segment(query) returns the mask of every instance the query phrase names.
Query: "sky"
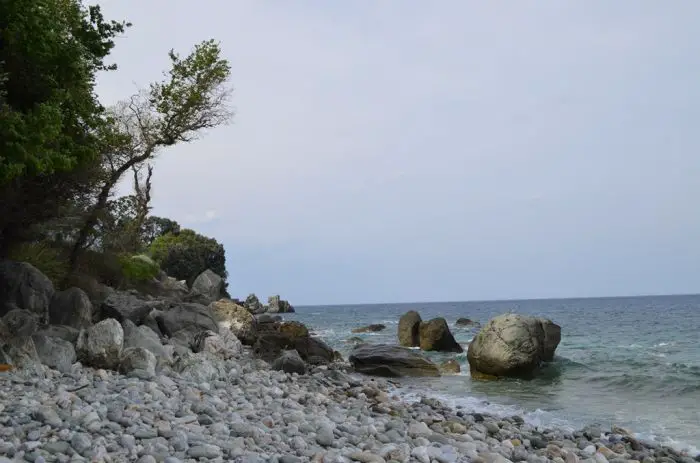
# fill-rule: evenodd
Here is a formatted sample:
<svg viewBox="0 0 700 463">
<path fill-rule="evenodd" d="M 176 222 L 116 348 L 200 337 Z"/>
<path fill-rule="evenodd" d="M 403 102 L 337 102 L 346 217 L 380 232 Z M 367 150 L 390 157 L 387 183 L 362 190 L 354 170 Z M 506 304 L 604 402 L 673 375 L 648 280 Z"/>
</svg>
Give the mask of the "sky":
<svg viewBox="0 0 700 463">
<path fill-rule="evenodd" d="M 347 1 L 295 0 L 101 0 L 104 13 L 109 19 L 127 19 L 134 24 L 118 41 L 112 56 L 120 70 L 99 76 L 98 93 L 109 105 L 162 78 L 171 48 L 185 55 L 200 40 L 217 39 L 232 67 L 234 120 L 193 142 L 160 152 L 153 175 L 153 214 L 172 218 L 224 244 L 232 296 L 280 294 L 294 305 L 700 293 L 700 37 L 698 1 L 590 0 L 584 2 L 440 0 Z"/>
</svg>

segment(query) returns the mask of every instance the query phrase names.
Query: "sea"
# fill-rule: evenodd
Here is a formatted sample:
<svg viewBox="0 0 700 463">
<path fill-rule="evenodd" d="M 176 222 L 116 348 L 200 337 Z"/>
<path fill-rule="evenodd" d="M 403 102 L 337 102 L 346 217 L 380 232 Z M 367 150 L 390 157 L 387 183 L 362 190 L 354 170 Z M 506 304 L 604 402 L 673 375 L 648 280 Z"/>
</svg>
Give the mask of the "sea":
<svg viewBox="0 0 700 463">
<path fill-rule="evenodd" d="M 594 423 L 608 430 L 613 424 L 628 429 L 644 441 L 667 445 L 693 455 L 700 453 L 700 295 L 463 302 L 414 303 L 299 307 L 284 318 L 299 320 L 346 358 L 353 346 L 349 338 L 360 337 L 370 343 L 397 343 L 398 320 L 407 310 L 417 310 L 424 320 L 436 317 L 445 317 L 455 338 L 466 349 L 463 354 L 424 353 L 437 363 L 453 357 L 461 363 L 461 374 L 437 378 L 401 379 L 400 392 L 406 400 L 415 400 L 422 395 L 438 398 L 455 407 L 504 417 L 518 415 L 537 427 L 575 430 Z M 492 317 L 509 312 L 549 318 L 562 327 L 562 339 L 557 349 L 555 361 L 545 367 L 535 380 L 472 381 L 465 352 L 479 327 L 458 327 L 453 323 L 461 316 L 484 324 Z M 375 323 L 386 324 L 386 329 L 377 333 L 353 334 L 352 329 Z"/>
</svg>

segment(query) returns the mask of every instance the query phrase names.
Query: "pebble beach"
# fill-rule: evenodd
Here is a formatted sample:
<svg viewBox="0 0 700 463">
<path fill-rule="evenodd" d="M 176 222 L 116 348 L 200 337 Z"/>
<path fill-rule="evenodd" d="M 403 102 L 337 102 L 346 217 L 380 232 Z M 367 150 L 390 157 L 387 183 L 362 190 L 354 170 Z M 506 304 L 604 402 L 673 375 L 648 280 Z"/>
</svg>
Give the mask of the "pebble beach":
<svg viewBox="0 0 700 463">
<path fill-rule="evenodd" d="M 154 375 L 135 370 L 128 375 L 74 364 L 68 372 L 61 373 L 43 366 L 41 372 L 16 370 L 0 373 L 0 461 L 59 462 L 80 461 L 103 462 L 225 462 L 340 462 L 500 463 L 524 461 L 535 463 L 617 463 L 692 462 L 700 459 L 640 442 L 620 428 L 606 433 L 595 426 L 572 433 L 550 429 L 536 429 L 517 416 L 503 419 L 451 408 L 428 396 L 413 402 L 403 401 L 394 381 L 353 374 L 345 363 L 316 367 L 305 376 L 272 370 L 267 363 L 254 357 L 248 348 L 235 343 L 225 357 L 207 352 L 193 354 L 179 371 L 167 368 Z"/>
</svg>

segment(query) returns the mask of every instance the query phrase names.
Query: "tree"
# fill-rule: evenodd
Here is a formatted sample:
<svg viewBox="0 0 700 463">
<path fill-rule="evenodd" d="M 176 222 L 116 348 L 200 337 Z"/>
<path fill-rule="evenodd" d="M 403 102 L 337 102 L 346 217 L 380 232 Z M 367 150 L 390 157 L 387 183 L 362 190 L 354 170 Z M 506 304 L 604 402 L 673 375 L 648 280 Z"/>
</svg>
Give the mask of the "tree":
<svg viewBox="0 0 700 463">
<path fill-rule="evenodd" d="M 76 239 L 69 264 L 74 267 L 79 253 L 87 243 L 90 231 L 96 224 L 109 199 L 112 190 L 126 172 L 154 158 L 162 148 L 181 142 L 191 142 L 203 131 L 226 123 L 232 115 L 226 105 L 231 91 L 226 85 L 230 75 L 230 64 L 222 58 L 219 45 L 211 39 L 196 45 L 191 54 L 184 58 L 170 50 L 171 69 L 163 82 L 151 84 L 149 90 L 140 92 L 110 111 L 110 124 L 103 133 L 104 148 L 103 154 L 108 173 L 88 216 Z"/>
<path fill-rule="evenodd" d="M 148 247 L 158 238 L 167 234 L 179 234 L 181 230 L 181 226 L 176 221 L 166 218 L 155 216 L 150 216 L 146 218 L 142 228 L 141 238 L 145 246 Z"/>
<path fill-rule="evenodd" d="M 22 238 L 31 225 L 60 215 L 65 200 L 83 194 L 93 180 L 96 166 L 99 127 L 105 123 L 104 110 L 94 92 L 96 73 L 117 68 L 104 62 L 114 46 L 113 39 L 131 24 L 105 20 L 98 6 L 84 7 L 80 0 L 1 0 L 0 5 L 0 253 L 4 255 L 12 244 Z"/>
<path fill-rule="evenodd" d="M 227 272 L 225 266 L 225 251 L 223 245 L 218 243 L 215 239 L 203 236 L 190 229 L 184 229 L 177 233 L 169 233 L 156 238 L 150 246 L 150 252 L 151 256 L 167 274 L 180 280 L 186 280 L 190 286 L 197 276 L 209 268 L 223 278 L 227 279 Z"/>
</svg>

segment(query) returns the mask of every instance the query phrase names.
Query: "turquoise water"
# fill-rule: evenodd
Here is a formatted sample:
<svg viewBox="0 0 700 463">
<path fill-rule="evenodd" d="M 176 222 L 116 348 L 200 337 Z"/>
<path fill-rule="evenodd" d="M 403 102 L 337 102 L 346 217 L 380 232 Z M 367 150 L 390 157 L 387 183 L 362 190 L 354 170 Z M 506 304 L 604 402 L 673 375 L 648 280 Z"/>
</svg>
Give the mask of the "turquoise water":
<svg viewBox="0 0 700 463">
<path fill-rule="evenodd" d="M 452 357 L 461 361 L 463 373 L 457 376 L 404 381 L 407 397 L 422 391 L 474 410 L 501 415 L 521 414 L 529 421 L 538 425 L 576 428 L 596 422 L 604 427 L 614 424 L 629 428 L 645 439 L 659 442 L 695 453 L 700 446 L 700 296 L 660 296 L 648 297 L 480 302 L 433 303 L 298 307 L 297 313 L 286 317 L 304 322 L 317 334 L 346 357 L 353 346 L 345 341 L 356 335 L 370 342 L 396 343 L 396 333 L 399 316 L 410 309 L 418 310 L 424 319 L 441 316 L 446 318 L 456 338 L 465 348 L 465 354 L 429 354 L 436 362 Z M 508 311 L 550 318 L 562 326 L 562 341 L 557 350 L 557 358 L 538 379 L 530 381 L 471 382 L 466 360 L 466 348 L 476 329 L 454 327 L 457 317 L 466 317 L 484 324 L 491 317 Z M 351 334 L 351 329 L 371 323 L 384 323 L 388 328 L 381 333 Z"/>
</svg>

